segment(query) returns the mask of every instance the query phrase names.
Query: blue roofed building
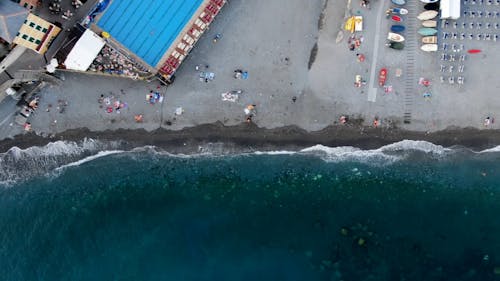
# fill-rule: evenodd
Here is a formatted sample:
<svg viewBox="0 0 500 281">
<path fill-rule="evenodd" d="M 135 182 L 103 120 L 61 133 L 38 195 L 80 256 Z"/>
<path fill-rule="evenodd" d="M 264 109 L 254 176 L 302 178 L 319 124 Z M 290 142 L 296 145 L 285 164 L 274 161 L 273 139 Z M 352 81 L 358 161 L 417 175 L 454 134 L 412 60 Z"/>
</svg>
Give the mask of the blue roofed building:
<svg viewBox="0 0 500 281">
<path fill-rule="evenodd" d="M 29 11 L 18 4 L 11 1 L 5 1 L 1 0 L 0 3 L 0 38 L 11 44 L 27 18 Z"/>
<path fill-rule="evenodd" d="M 151 69 L 161 72 L 169 77 L 174 72 L 227 0 L 110 0 L 105 10 L 100 14 L 96 16 L 91 28 L 97 33 L 105 34 L 106 39 L 109 35 L 109 43 L 114 44 Z"/>
</svg>

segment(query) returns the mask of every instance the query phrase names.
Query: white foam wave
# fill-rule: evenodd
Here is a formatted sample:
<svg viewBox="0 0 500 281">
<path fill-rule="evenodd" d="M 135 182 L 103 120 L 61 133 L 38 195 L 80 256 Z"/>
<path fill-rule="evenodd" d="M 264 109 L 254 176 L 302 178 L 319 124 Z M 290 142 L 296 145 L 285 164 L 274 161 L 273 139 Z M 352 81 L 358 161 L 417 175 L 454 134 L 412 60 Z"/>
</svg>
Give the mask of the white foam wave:
<svg viewBox="0 0 500 281">
<path fill-rule="evenodd" d="M 49 143 L 46 145 L 41 147 L 39 146 L 35 146 L 24 149 L 21 149 L 17 147 L 13 147 L 5 153 L 0 154 L 9 154 L 16 159 L 27 157 L 34 157 L 42 155 L 48 157 L 52 156 L 69 155 L 76 155 L 88 150 L 93 150 L 97 149 L 100 144 L 98 141 L 91 139 L 86 138 L 80 143 L 75 142 L 59 141 Z"/>
<path fill-rule="evenodd" d="M 366 163 L 378 164 L 380 165 L 392 163 L 399 160 L 403 160 L 401 156 L 393 155 L 388 155 L 378 150 L 362 150 L 358 148 L 345 146 L 343 147 L 329 147 L 321 145 L 316 145 L 311 147 L 300 150 L 301 153 L 316 154 L 322 159 L 328 162 L 337 162 L 352 161 Z"/>
<path fill-rule="evenodd" d="M 79 142 L 61 141 L 51 142 L 44 146 L 35 146 L 24 149 L 13 147 L 4 153 L 0 153 L 0 183 L 5 186 L 20 181 L 26 180 L 38 176 L 45 175 L 61 166 L 76 162 L 84 158 L 95 155 L 100 151 L 106 150 L 110 150 L 119 143 L 111 142 L 105 143 L 92 139 L 87 138 Z"/>
<path fill-rule="evenodd" d="M 122 153 L 126 152 L 122 150 L 113 150 L 111 151 L 101 151 L 96 154 L 68 164 L 66 164 L 56 168 L 55 170 L 57 171 L 62 170 L 69 167 L 78 166 L 85 163 L 92 161 L 96 159 L 110 155 L 121 153 Z"/>
<path fill-rule="evenodd" d="M 425 141 L 403 140 L 398 142 L 394 143 L 381 147 L 376 150 L 383 151 L 420 151 L 425 153 L 440 154 L 451 151 L 451 149 Z"/>
<path fill-rule="evenodd" d="M 252 154 L 259 155 L 292 155 L 298 153 L 294 151 L 288 151 L 284 150 L 282 151 L 256 151 Z"/>
<path fill-rule="evenodd" d="M 336 147 L 329 147 L 321 145 L 317 145 L 307 148 L 301 150 L 302 153 L 319 153 L 321 158 L 329 162 L 353 161 L 378 165 L 388 164 L 407 159 L 408 155 L 413 152 L 420 152 L 434 156 L 442 156 L 447 152 L 453 151 L 452 150 L 429 142 L 423 141 L 404 140 L 402 141 L 383 146 L 377 149 L 365 150 L 350 146 Z"/>
<path fill-rule="evenodd" d="M 487 149 L 477 152 L 478 153 L 491 153 L 500 152 L 500 145 L 492 148 Z"/>
</svg>

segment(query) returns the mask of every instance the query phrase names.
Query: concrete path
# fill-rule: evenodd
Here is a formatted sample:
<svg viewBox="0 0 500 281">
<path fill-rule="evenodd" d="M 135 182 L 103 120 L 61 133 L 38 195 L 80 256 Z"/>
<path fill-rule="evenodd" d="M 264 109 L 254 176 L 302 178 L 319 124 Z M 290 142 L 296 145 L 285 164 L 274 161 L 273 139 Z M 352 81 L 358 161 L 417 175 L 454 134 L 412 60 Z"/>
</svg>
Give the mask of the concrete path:
<svg viewBox="0 0 500 281">
<path fill-rule="evenodd" d="M 380 40 L 381 24 L 382 16 L 385 15 L 384 11 L 385 5 L 379 5 L 379 8 L 377 12 L 377 16 L 375 28 L 375 33 L 374 46 L 372 56 L 372 60 L 370 72 L 369 84 L 369 88 L 367 96 L 367 100 L 371 102 L 375 102 L 376 101 L 378 86 L 378 79 L 376 79 L 376 67 L 378 59 L 378 50 L 381 43 Z"/>
</svg>

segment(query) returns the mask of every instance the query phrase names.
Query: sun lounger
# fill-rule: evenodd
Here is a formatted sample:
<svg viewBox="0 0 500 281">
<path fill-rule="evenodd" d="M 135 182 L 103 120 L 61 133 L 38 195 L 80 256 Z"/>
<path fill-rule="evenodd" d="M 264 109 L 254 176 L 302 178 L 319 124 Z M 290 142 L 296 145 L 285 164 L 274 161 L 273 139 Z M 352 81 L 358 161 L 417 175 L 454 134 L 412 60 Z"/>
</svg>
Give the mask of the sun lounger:
<svg viewBox="0 0 500 281">
<path fill-rule="evenodd" d="M 183 50 L 185 49 L 181 49 L 177 47 L 176 46 L 175 51 L 177 51 L 179 54 L 184 55 L 187 53 Z"/>
<path fill-rule="evenodd" d="M 183 37 L 184 42 L 185 42 L 189 45 L 194 45 L 192 44 L 196 41 L 187 34 Z"/>
<path fill-rule="evenodd" d="M 194 24 L 202 31 L 206 29 L 205 28 L 208 26 L 199 18 L 197 19 L 196 19 Z"/>
<path fill-rule="evenodd" d="M 207 9 L 211 14 L 215 16 L 216 15 L 217 15 L 220 9 L 217 5 L 213 3 L 209 3 L 206 7 L 206 11 Z"/>
<path fill-rule="evenodd" d="M 201 32 L 199 30 L 195 29 L 194 28 L 190 34 L 194 37 L 192 38 L 199 38 L 201 34 Z"/>
<path fill-rule="evenodd" d="M 222 5 L 223 5 L 225 1 L 223 0 L 211 0 L 211 3 L 213 3 L 220 7 L 222 7 Z"/>
<path fill-rule="evenodd" d="M 205 13 L 205 15 L 201 18 L 203 22 L 204 21 L 207 25 L 208 24 L 212 21 L 213 17 L 211 14 L 203 12 L 202 14 Z"/>
<path fill-rule="evenodd" d="M 171 66 L 171 67 L 175 69 L 176 68 L 179 66 L 179 60 L 173 56 L 171 55 L 167 60 L 167 64 Z"/>
<path fill-rule="evenodd" d="M 166 64 L 164 64 L 160 70 L 163 73 L 169 75 L 173 74 L 174 70 L 170 65 Z"/>
</svg>

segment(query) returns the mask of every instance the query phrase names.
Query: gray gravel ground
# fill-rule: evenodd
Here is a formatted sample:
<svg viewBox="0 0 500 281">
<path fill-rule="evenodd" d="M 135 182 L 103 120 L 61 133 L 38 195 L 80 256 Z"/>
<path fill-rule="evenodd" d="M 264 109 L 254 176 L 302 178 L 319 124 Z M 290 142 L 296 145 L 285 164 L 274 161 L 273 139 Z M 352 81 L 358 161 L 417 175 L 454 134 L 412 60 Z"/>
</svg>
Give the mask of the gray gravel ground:
<svg viewBox="0 0 500 281">
<path fill-rule="evenodd" d="M 219 121 L 226 125 L 238 124 L 245 121 L 244 108 L 250 104 L 256 104 L 256 115 L 252 120 L 260 127 L 272 128 L 295 124 L 309 131 L 321 129 L 336 122 L 341 115 L 363 119 L 366 125 L 370 125 L 374 117 L 379 117 L 384 127 L 394 124 L 406 129 L 424 131 L 436 131 L 454 126 L 483 128 L 485 116 L 500 117 L 498 92 L 500 81 L 496 76 L 500 60 L 498 41 L 479 40 L 441 39 L 443 32 L 454 32 L 453 21 L 443 28 L 439 27 L 440 50 L 432 54 L 419 51 L 421 35 L 402 34 L 411 41 L 403 52 L 386 48 L 384 42 L 391 24 L 383 12 L 392 5 L 387 1 L 373 0 L 369 10 L 360 6 L 358 0 L 352 0 L 350 13 L 364 15 L 363 41 L 359 50 L 350 52 L 347 47 L 348 32 L 340 43 L 335 42 L 344 19 L 346 3 L 340 0 L 329 0 L 325 10 L 323 0 L 256 0 L 252 1 L 234 0 L 227 4 L 178 71 L 174 85 L 158 89 L 164 96 L 163 104 L 149 105 L 144 98 L 150 90 L 155 90 L 158 84 L 104 76 L 68 73 L 62 86 L 47 87 L 42 91 L 40 107 L 31 122 L 36 133 L 51 134 L 73 128 L 85 127 L 95 130 L 142 127 L 151 130 L 161 127 L 175 129 Z M 464 45 L 463 53 L 468 49 L 477 48 L 483 50 L 480 54 L 466 56 L 464 72 L 444 73 L 440 71 L 440 64 L 452 64 L 440 60 L 442 43 Z M 97 101 L 101 94 L 115 97 L 128 104 L 128 108 L 116 113 L 106 113 Z M 423 10 L 423 3 L 415 2 L 407 7 L 411 13 L 404 19 L 408 30 L 420 29 L 420 22 L 413 18 Z M 378 72 L 383 66 L 389 69 L 388 83 L 394 90 L 387 94 L 378 85 Z M 0 124 L 1 138 L 18 134 L 23 129 L 7 121 Z M 222 101 L 220 93 L 240 89 L 244 91 L 237 102 Z M 215 79 L 208 83 L 200 81 L 196 65 L 215 74 Z M 440 83 L 440 76 L 452 76 L 465 77 L 464 85 Z M 500 5 L 465 5 L 465 9 L 500 11 Z M 249 72 L 248 80 L 233 79 L 234 69 L 242 69 Z M 354 87 L 355 74 L 361 74 L 368 82 L 361 88 Z M 431 79 L 431 86 L 427 88 L 417 84 L 420 77 Z M 57 110 L 58 100 L 68 102 L 63 114 Z M 144 123 L 136 124 L 133 118 L 135 114 L 144 114 Z M 356 53 L 366 54 L 366 61 L 361 63 L 356 61 Z M 473 33 L 499 32 L 494 29 L 484 30 L 474 28 Z M 183 107 L 185 113 L 180 116 L 174 114 L 176 107 Z M 425 100 L 422 95 L 426 90 L 432 93 L 431 100 Z M 367 100 L 369 92 L 376 93 L 375 102 Z M 317 45 L 314 62 L 310 61 L 311 51 Z M 223 37 L 213 44 L 212 39 L 219 32 Z M 405 113 L 410 113 L 410 123 L 403 123 Z M 404 70 L 401 77 L 395 77 L 396 68 Z M 495 24 L 500 18 L 481 19 Z M 457 21 L 458 24 L 472 20 L 465 18 Z M 409 61 L 413 56 L 414 62 L 408 67 Z M 498 128 L 496 123 L 487 128 Z"/>
</svg>

